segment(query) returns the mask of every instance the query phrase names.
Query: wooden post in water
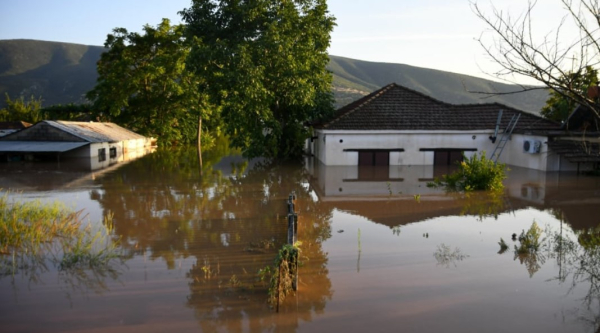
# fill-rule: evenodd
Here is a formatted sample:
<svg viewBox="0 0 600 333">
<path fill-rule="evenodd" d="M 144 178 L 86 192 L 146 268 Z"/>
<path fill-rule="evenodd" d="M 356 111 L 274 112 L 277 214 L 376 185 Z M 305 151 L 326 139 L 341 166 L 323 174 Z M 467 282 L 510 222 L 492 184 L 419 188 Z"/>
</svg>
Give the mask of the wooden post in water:
<svg viewBox="0 0 600 333">
<path fill-rule="evenodd" d="M 295 204 L 296 196 L 294 191 L 289 195 L 288 202 L 288 244 L 293 246 L 297 241 L 297 226 L 298 216 L 295 210 Z M 296 253 L 296 257 L 292 259 L 295 265 L 294 270 L 294 275 L 292 285 L 292 289 L 297 292 L 298 270 L 298 253 Z"/>
</svg>

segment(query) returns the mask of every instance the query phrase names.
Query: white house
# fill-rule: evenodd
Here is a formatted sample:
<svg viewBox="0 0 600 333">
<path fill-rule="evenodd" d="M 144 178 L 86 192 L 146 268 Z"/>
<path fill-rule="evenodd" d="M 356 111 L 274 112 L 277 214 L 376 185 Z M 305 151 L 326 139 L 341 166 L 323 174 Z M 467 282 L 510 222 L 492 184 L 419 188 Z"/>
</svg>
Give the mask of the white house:
<svg viewBox="0 0 600 333">
<path fill-rule="evenodd" d="M 145 137 L 112 123 L 92 122 L 54 121 L 45 120 L 27 128 L 0 138 L 0 155 L 4 155 L 7 160 L 20 159 L 54 159 L 62 161 L 70 160 L 84 163 L 89 166 L 89 170 L 97 170 L 119 162 L 125 161 L 145 154 L 152 143 L 152 138 Z"/>
<path fill-rule="evenodd" d="M 450 165 L 462 159 L 462 154 L 468 157 L 476 153 L 485 151 L 489 157 L 499 144 L 505 145 L 497 161 L 510 165 L 545 171 L 574 170 L 591 167 L 600 160 L 566 158 L 564 150 L 551 148 L 572 144 L 581 137 L 571 132 L 566 132 L 562 125 L 537 116 L 496 103 L 455 105 L 442 102 L 421 93 L 396 84 L 390 84 L 338 110 L 335 116 L 329 121 L 314 125 L 314 134 L 308 145 L 308 149 L 323 165 L 398 166 L 425 165 Z M 507 129 L 512 118 L 520 115 L 511 135 L 502 143 L 503 132 Z M 496 132 L 500 109 L 502 115 Z"/>
</svg>

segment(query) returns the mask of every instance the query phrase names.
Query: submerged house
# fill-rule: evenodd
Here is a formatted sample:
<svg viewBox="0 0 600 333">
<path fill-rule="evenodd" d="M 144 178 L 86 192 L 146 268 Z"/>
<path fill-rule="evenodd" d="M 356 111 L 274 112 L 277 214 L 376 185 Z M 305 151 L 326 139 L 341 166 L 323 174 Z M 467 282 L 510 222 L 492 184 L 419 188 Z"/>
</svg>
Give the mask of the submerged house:
<svg viewBox="0 0 600 333">
<path fill-rule="evenodd" d="M 32 126 L 0 138 L 0 156 L 0 160 L 43 160 L 66 161 L 82 164 L 86 169 L 95 170 L 145 154 L 152 144 L 152 138 L 148 138 L 126 129 L 113 123 L 91 122 L 53 121 L 46 120 L 37 123 Z"/>
<path fill-rule="evenodd" d="M 0 137 L 16 132 L 31 126 L 32 124 L 22 121 L 3 121 L 5 122 L 0 122 Z"/>
<path fill-rule="evenodd" d="M 498 103 L 457 105 L 442 102 L 424 94 L 396 84 L 390 84 L 338 110 L 331 120 L 314 125 L 314 134 L 308 145 L 308 150 L 323 164 L 329 166 L 370 166 L 451 165 L 462 159 L 463 154 L 467 157 L 485 151 L 491 159 L 493 154 L 499 162 L 514 166 L 545 171 L 577 170 L 594 166 L 592 162 L 567 158 L 564 149 L 557 149 L 581 139 L 577 134 L 567 132 L 561 124 Z"/>
</svg>

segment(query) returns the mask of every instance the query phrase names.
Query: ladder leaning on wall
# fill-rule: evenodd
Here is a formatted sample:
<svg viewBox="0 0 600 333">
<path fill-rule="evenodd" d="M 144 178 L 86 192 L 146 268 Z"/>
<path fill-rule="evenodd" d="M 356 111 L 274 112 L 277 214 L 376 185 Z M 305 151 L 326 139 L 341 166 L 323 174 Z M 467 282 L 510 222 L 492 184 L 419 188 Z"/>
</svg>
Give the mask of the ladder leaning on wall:
<svg viewBox="0 0 600 333">
<path fill-rule="evenodd" d="M 496 164 L 499 158 L 502 153 L 507 142 L 510 138 L 513 131 L 522 113 L 515 113 L 511 118 L 506 128 L 503 132 L 502 135 L 490 157 Z M 503 110 L 500 110 L 496 126 L 496 132 L 493 138 L 495 139 L 497 135 L 501 120 Z"/>
</svg>

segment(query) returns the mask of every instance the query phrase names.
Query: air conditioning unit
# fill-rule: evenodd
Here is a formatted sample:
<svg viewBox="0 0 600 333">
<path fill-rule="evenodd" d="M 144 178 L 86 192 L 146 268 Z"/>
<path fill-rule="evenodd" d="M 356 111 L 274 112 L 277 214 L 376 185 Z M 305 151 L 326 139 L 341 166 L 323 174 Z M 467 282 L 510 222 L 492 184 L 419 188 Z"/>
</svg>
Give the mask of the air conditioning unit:
<svg viewBox="0 0 600 333">
<path fill-rule="evenodd" d="M 534 154 L 540 153 L 542 144 L 541 141 L 537 140 L 525 140 L 523 146 L 523 150 L 525 153 L 529 153 Z"/>
</svg>

